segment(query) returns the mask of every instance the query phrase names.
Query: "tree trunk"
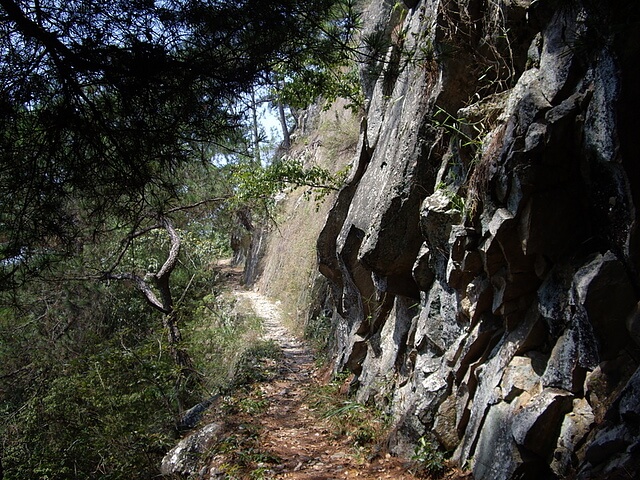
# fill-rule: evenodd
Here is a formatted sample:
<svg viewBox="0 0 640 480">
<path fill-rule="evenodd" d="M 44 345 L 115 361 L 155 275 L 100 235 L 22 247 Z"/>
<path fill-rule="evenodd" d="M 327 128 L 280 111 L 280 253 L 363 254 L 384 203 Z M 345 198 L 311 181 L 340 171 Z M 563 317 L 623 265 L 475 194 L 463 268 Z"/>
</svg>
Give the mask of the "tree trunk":
<svg viewBox="0 0 640 480">
<path fill-rule="evenodd" d="M 283 147 L 288 150 L 290 148 L 291 144 L 290 134 L 286 119 L 286 115 L 284 106 L 282 102 L 278 101 L 278 109 L 280 122 L 283 135 Z"/>
<path fill-rule="evenodd" d="M 193 363 L 187 351 L 179 347 L 182 340 L 182 336 L 177 323 L 177 315 L 174 310 L 170 313 L 165 315 L 163 321 L 164 326 L 167 331 L 168 344 L 172 356 L 175 362 L 180 368 L 182 373 L 186 376 L 192 376 L 195 372 Z"/>
<path fill-rule="evenodd" d="M 252 87 L 251 94 L 251 104 L 252 118 L 253 140 L 253 152 L 254 162 L 259 165 L 261 164 L 260 145 L 259 129 L 257 108 L 258 108 L 255 96 L 255 91 Z"/>
<path fill-rule="evenodd" d="M 150 305 L 164 314 L 163 325 L 167 330 L 167 335 L 170 352 L 185 378 L 193 377 L 195 372 L 191 359 L 187 352 L 179 347 L 182 340 L 182 336 L 178 326 L 177 314 L 174 308 L 170 285 L 170 277 L 177 264 L 181 246 L 181 240 L 179 235 L 170 219 L 163 216 L 159 224 L 132 234 L 130 238 L 135 238 L 154 229 L 164 228 L 172 242 L 166 260 L 158 272 L 154 274 L 148 274 L 143 277 L 133 273 L 123 273 L 119 274 L 107 273 L 103 278 L 132 281 L 141 292 Z M 147 279 L 150 279 L 159 296 L 154 291 Z"/>
</svg>

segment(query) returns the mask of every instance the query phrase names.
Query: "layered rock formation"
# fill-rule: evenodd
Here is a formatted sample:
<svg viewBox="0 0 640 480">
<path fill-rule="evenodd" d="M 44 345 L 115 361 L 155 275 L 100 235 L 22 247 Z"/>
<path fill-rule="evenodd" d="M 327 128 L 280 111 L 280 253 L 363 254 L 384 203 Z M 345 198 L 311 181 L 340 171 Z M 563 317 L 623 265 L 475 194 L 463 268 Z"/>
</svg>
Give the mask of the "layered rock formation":
<svg viewBox="0 0 640 480">
<path fill-rule="evenodd" d="M 330 280 L 335 304 L 336 368 L 355 372 L 353 387 L 359 400 L 386 405 L 397 423 L 390 446 L 399 454 L 410 454 L 417 439 L 423 436 L 451 452 L 456 463 L 471 465 L 476 479 L 547 478 L 611 478 L 618 473 L 638 475 L 640 412 L 640 349 L 638 214 L 640 179 L 637 133 L 640 75 L 639 8 L 636 1 L 434 0 L 395 2 L 373 0 L 364 15 L 362 74 L 368 105 L 352 177 L 337 199 L 318 241 L 319 270 Z"/>
</svg>

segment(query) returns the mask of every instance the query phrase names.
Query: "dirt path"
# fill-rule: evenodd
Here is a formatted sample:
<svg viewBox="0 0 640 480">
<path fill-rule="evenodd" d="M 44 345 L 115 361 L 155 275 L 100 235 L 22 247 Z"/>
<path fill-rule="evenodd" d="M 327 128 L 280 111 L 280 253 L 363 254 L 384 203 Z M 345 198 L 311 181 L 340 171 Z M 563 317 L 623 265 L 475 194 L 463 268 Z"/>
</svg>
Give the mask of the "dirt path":
<svg viewBox="0 0 640 480">
<path fill-rule="evenodd" d="M 311 480 L 344 479 L 380 480 L 385 479 L 407 480 L 419 478 L 410 473 L 408 464 L 386 453 L 382 446 L 387 428 L 382 413 L 354 402 L 348 395 L 348 379 L 329 381 L 320 372 L 310 349 L 283 326 L 281 313 L 277 304 L 260 294 L 241 288 L 241 271 L 226 264 L 219 264 L 220 273 L 226 284 L 225 292 L 236 297 L 236 312 L 241 315 L 256 315 L 263 319 L 265 342 L 256 341 L 243 353 L 234 378 L 234 388 L 194 407 L 194 415 L 201 415 L 198 428 L 189 433 L 165 455 L 161 468 L 162 474 L 174 478 L 196 478 L 204 480 L 267 479 L 304 479 Z M 470 480 L 470 475 L 451 469 L 439 478 L 443 480 Z"/>
<path fill-rule="evenodd" d="M 279 459 L 278 464 L 265 469 L 265 478 L 320 479 L 409 479 L 417 478 L 409 474 L 398 459 L 383 454 L 371 461 L 358 457 L 348 436 L 337 436 L 326 421 L 309 409 L 309 391 L 318 385 L 317 372 L 312 353 L 303 343 L 296 339 L 283 327 L 278 306 L 257 292 L 249 291 L 235 291 L 240 302 L 250 305 L 256 314 L 264 319 L 265 337 L 278 343 L 283 353 L 278 370 L 279 374 L 269 381 L 260 383 L 259 388 L 264 399 L 268 400 L 268 407 L 262 412 L 253 416 L 252 421 L 260 425 L 260 448 Z"/>
</svg>

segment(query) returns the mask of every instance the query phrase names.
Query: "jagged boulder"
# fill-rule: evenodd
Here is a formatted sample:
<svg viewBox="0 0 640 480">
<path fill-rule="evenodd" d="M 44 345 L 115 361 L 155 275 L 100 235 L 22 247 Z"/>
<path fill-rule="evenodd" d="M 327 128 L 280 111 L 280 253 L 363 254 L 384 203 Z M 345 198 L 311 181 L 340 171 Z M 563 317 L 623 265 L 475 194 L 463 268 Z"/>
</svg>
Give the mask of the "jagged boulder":
<svg viewBox="0 0 640 480">
<path fill-rule="evenodd" d="M 595 419 L 592 409 L 586 399 L 582 398 L 576 398 L 573 402 L 573 406 L 572 411 L 566 414 L 564 418 L 551 464 L 551 467 L 555 475 L 559 477 L 564 477 L 568 475 L 570 471 L 583 461 L 585 457 L 581 454 L 579 458 L 577 454 L 580 445 L 584 442 L 588 434 L 593 427 Z"/>
<path fill-rule="evenodd" d="M 616 478 L 616 475 L 622 476 L 627 475 L 631 472 L 637 472 L 640 465 L 640 369 L 638 369 L 625 386 L 618 399 L 607 413 L 606 417 L 608 422 L 604 427 L 597 431 L 596 435 L 588 445 L 585 454 L 585 463 L 580 472 L 579 478 L 583 479 L 594 478 Z"/>
<path fill-rule="evenodd" d="M 625 267 L 612 252 L 608 251 L 603 255 L 599 254 L 577 271 L 574 281 L 574 302 L 584 306 L 595 335 L 599 340 L 600 353 L 604 359 L 610 358 L 616 353 L 628 342 L 629 338 L 626 321 L 636 304 L 636 295 L 632 284 Z"/>
<path fill-rule="evenodd" d="M 217 441 L 223 433 L 223 425 L 218 423 L 210 423 L 199 429 L 183 439 L 165 455 L 161 464 L 161 474 L 168 476 L 177 476 L 188 477 L 191 475 L 197 474 L 202 457 L 208 447 Z"/>
</svg>

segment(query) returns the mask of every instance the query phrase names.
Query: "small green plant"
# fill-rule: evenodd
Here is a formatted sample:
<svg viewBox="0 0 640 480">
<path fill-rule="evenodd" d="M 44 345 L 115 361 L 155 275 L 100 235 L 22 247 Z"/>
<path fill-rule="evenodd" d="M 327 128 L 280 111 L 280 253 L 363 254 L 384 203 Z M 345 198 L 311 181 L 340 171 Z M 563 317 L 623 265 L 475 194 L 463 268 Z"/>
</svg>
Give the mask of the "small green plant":
<svg viewBox="0 0 640 480">
<path fill-rule="evenodd" d="M 241 466 L 233 464 L 225 463 L 218 466 L 218 470 L 225 475 L 224 478 L 227 479 L 239 479 L 242 472 Z"/>
<path fill-rule="evenodd" d="M 432 477 L 442 476 L 446 468 L 446 462 L 444 453 L 438 450 L 437 446 L 422 436 L 419 440 L 414 450 L 414 454 L 411 458 L 416 465 L 414 469 L 416 474 L 427 474 Z"/>
<path fill-rule="evenodd" d="M 350 378 L 347 374 L 337 375 L 333 381 L 326 385 L 316 386 L 309 394 L 309 402 L 312 409 L 331 426 L 333 435 L 337 438 L 347 436 L 357 455 L 364 455 L 382 441 L 388 428 L 387 416 L 374 406 L 361 403 L 345 397 L 344 389 Z"/>
<path fill-rule="evenodd" d="M 466 206 L 464 197 L 463 197 L 451 189 L 451 187 L 442 182 L 438 182 L 436 185 L 435 190 L 443 193 L 447 198 L 450 202 L 450 212 L 454 212 L 463 215 L 465 211 Z"/>
<path fill-rule="evenodd" d="M 244 398 L 239 401 L 238 406 L 240 411 L 249 415 L 255 415 L 263 412 L 268 408 L 269 404 L 268 399 L 263 398 L 262 392 L 258 390 L 254 390 L 251 396 Z"/>
<path fill-rule="evenodd" d="M 332 332 L 332 322 L 329 316 L 322 314 L 317 316 L 310 318 L 305 327 L 304 332 L 304 336 L 307 341 L 309 341 L 315 352 L 322 352 L 327 348 Z"/>
<path fill-rule="evenodd" d="M 269 363 L 273 363 L 281 357 L 282 351 L 275 340 L 259 341 L 253 346 L 243 352 L 235 368 L 234 383 L 236 386 L 249 385 L 257 382 L 266 381 L 273 377 L 275 372 L 270 369 Z"/>
<path fill-rule="evenodd" d="M 213 446 L 209 453 L 211 456 L 220 455 L 224 455 L 225 461 L 217 468 L 226 474 L 225 478 L 265 478 L 258 475 L 259 474 L 263 475 L 266 471 L 261 464 L 277 464 L 282 461 L 279 457 L 260 448 L 260 428 L 250 423 L 243 423 L 236 426 L 235 432 L 223 439 Z"/>
<path fill-rule="evenodd" d="M 324 413 L 323 418 L 328 419 L 336 417 L 341 418 L 352 416 L 358 416 L 356 415 L 367 408 L 363 405 L 353 401 L 347 400 L 342 402 L 342 405 L 339 406 Z"/>
<path fill-rule="evenodd" d="M 192 322 L 185 327 L 185 337 L 197 369 L 206 380 L 205 387 L 208 392 L 218 392 L 226 390 L 230 384 L 251 383 L 250 375 L 257 375 L 253 370 L 259 370 L 257 366 L 253 369 L 251 359 L 258 355 L 253 353 L 263 348 L 258 338 L 262 328 L 262 321 L 257 317 L 250 315 L 241 315 L 232 311 L 233 304 L 213 295 L 204 295 L 195 310 L 197 314 Z M 250 369 L 243 371 L 246 364 Z"/>
<path fill-rule="evenodd" d="M 482 140 L 483 133 L 487 130 L 482 121 L 472 122 L 465 118 L 457 118 L 450 114 L 438 106 L 433 117 L 434 126 L 441 127 L 456 137 L 460 138 L 462 147 L 470 146 L 477 150 L 481 149 L 482 145 Z"/>
<path fill-rule="evenodd" d="M 269 407 L 269 400 L 264 398 L 264 394 L 258 388 L 254 388 L 250 391 L 247 390 L 248 387 L 244 389 L 236 390 L 234 395 L 227 395 L 223 397 L 221 408 L 222 412 L 226 415 L 231 415 L 244 414 L 252 416 L 262 413 Z"/>
<path fill-rule="evenodd" d="M 250 472 L 249 477 L 252 480 L 266 480 L 266 479 L 270 478 L 270 471 L 268 468 L 264 467 L 258 467 Z"/>
</svg>

